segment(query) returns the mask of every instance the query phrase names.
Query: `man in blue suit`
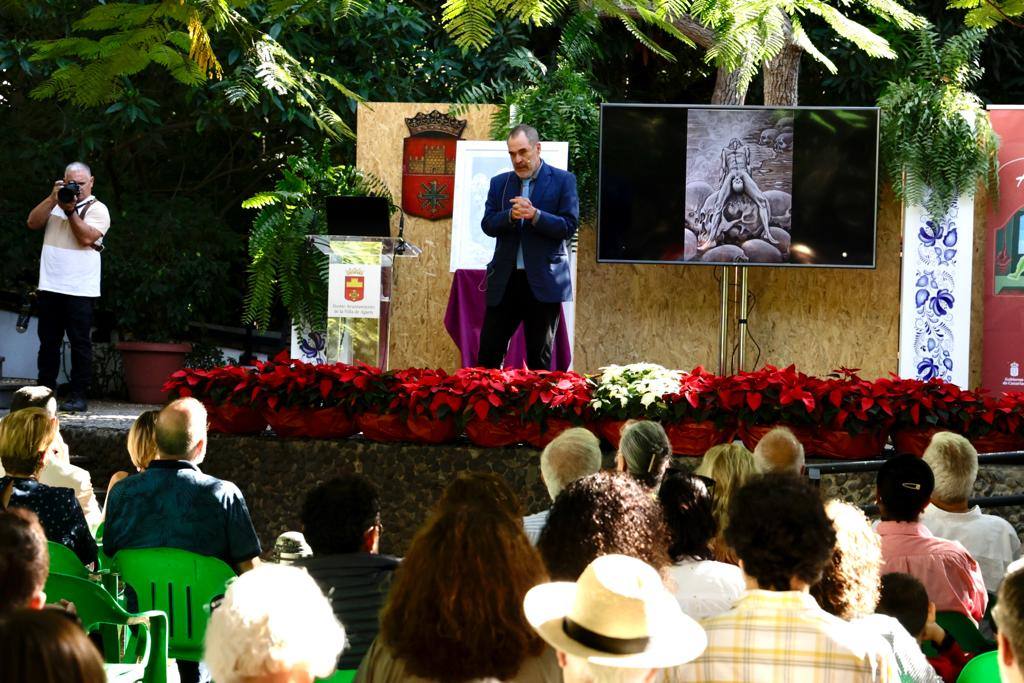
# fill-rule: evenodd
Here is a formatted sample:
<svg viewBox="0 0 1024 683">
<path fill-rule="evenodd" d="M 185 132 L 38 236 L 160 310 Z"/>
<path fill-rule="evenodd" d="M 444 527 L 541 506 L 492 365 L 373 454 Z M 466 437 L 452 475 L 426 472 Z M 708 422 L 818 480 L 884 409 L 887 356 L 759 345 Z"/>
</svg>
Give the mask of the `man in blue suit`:
<svg viewBox="0 0 1024 683">
<path fill-rule="evenodd" d="M 481 367 L 500 367 L 514 331 L 523 322 L 527 349 L 527 366 L 532 369 L 549 369 L 553 341 L 563 302 L 572 299 L 571 273 L 569 263 L 569 241 L 578 227 L 579 207 L 575 175 L 544 163 L 539 156 L 541 147 L 537 131 L 529 125 L 518 125 L 511 132 L 506 143 L 514 170 L 492 178 L 481 225 L 484 233 L 497 239 L 493 258 L 487 267 L 487 308 L 481 334 L 478 362 Z"/>
</svg>

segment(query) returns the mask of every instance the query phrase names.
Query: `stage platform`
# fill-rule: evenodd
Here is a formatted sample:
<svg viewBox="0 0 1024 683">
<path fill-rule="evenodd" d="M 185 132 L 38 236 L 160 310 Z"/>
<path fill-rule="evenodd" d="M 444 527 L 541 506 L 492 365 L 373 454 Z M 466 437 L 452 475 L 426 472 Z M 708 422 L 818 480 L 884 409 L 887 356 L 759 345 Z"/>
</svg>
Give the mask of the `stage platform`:
<svg viewBox="0 0 1024 683">
<path fill-rule="evenodd" d="M 300 528 L 299 519 L 304 494 L 316 484 L 344 473 L 358 472 L 370 478 L 381 490 L 383 526 L 382 552 L 403 555 L 416 531 L 447 484 L 461 471 L 489 471 L 503 476 L 519 496 L 528 513 L 539 511 L 551 504 L 540 477 L 539 451 L 529 447 L 491 449 L 479 448 L 466 441 L 440 446 L 374 443 L 359 437 L 334 441 L 277 437 L 268 432 L 255 438 L 212 434 L 203 471 L 238 484 L 243 492 L 265 551 L 270 549 L 278 533 Z M 115 470 L 131 468 L 125 445 L 127 431 L 137 415 L 153 406 L 95 402 L 86 414 L 61 414 L 62 431 L 73 455 L 91 472 L 98 494 Z M 860 506 L 874 504 L 875 472 L 823 474 L 820 487 L 825 498 L 837 497 Z M 975 496 L 1015 495 L 1024 492 L 1024 467 L 1009 465 L 981 466 Z M 1024 527 L 1024 506 L 991 508 L 990 512 L 1006 517 L 1020 533 Z M 689 469 L 698 466 L 700 458 L 676 458 L 674 466 Z M 611 467 L 615 453 L 605 452 L 605 467 Z"/>
</svg>

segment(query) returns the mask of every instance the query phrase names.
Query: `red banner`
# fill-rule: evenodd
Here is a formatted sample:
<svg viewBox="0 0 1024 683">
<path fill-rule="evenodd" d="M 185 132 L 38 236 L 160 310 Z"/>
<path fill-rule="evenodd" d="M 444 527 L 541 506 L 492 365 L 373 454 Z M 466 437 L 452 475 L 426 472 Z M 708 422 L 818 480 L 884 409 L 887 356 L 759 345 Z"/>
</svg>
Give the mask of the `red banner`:
<svg viewBox="0 0 1024 683">
<path fill-rule="evenodd" d="M 983 368 L 982 387 L 992 391 L 1024 391 L 1024 270 L 1024 107 L 992 107 L 989 113 L 992 127 L 1001 140 L 999 155 L 999 198 L 990 202 L 986 231 L 984 283 Z"/>
</svg>

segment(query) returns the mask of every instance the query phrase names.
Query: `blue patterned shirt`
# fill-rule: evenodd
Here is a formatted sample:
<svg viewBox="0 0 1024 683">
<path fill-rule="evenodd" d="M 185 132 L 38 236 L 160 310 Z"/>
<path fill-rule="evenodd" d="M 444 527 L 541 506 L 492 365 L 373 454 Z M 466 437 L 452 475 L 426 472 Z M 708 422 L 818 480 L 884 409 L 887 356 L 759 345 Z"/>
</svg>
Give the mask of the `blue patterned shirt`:
<svg viewBox="0 0 1024 683">
<path fill-rule="evenodd" d="M 154 460 L 144 472 L 129 476 L 113 487 L 108 496 L 103 544 L 105 552 L 112 557 L 118 550 L 159 547 L 172 547 L 218 558 L 233 566 L 258 556 L 261 548 L 242 494 L 235 484 L 202 473 L 193 462 L 182 460 Z"/>
<path fill-rule="evenodd" d="M 97 558 L 97 548 L 74 490 L 68 488 L 47 486 L 33 479 L 7 476 L 0 478 L 0 492 L 4 491 L 9 483 L 13 483 L 8 507 L 18 507 L 30 510 L 36 514 L 48 540 L 61 544 L 73 550 L 84 565 L 93 564 Z"/>
</svg>

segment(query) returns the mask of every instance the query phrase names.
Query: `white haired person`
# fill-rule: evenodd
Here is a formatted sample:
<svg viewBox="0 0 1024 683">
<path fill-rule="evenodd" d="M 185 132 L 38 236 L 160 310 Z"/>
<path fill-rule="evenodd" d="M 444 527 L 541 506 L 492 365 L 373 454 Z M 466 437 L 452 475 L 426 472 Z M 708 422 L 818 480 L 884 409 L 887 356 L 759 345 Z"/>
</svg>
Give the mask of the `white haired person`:
<svg viewBox="0 0 1024 683">
<path fill-rule="evenodd" d="M 627 472 L 650 490 L 657 492 L 672 457 L 672 447 L 664 428 L 657 422 L 643 420 L 631 421 L 623 428 L 616 457 L 616 466 L 619 471 Z"/>
<path fill-rule="evenodd" d="M 704 651 L 707 641 L 703 630 L 696 622 L 684 614 L 673 595 L 666 590 L 657 571 L 642 561 L 629 556 L 612 554 L 599 557 L 589 564 L 576 582 L 556 582 L 537 585 L 526 594 L 523 605 L 528 622 L 556 652 L 565 683 L 650 683 L 663 671 L 692 660 Z"/>
<path fill-rule="evenodd" d="M 304 570 L 291 566 L 264 564 L 234 579 L 229 585 L 222 601 L 214 607 L 206 633 L 204 658 L 216 683 L 311 683 L 314 679 L 330 676 L 345 644 L 345 630 L 336 619 L 330 604 L 314 580 Z"/>
<path fill-rule="evenodd" d="M 983 514 L 978 506 L 970 507 L 968 503 L 978 475 L 978 453 L 965 437 L 951 432 L 938 432 L 932 438 L 922 458 L 931 467 L 934 477 L 934 485 L 929 504 L 923 512 L 920 520 L 934 536 L 960 542 L 979 564 L 987 592 L 995 593 L 1008 567 L 1021 553 L 1021 543 L 1012 525 L 1003 518 L 993 515 Z"/>
<path fill-rule="evenodd" d="M 778 427 L 768 432 L 757 444 L 753 452 L 753 457 L 756 469 L 760 474 L 775 473 L 791 474 L 799 477 L 804 469 L 805 457 L 804 448 L 792 431 L 785 427 Z"/>
<path fill-rule="evenodd" d="M 599 439 L 589 430 L 582 428 L 570 428 L 555 437 L 544 449 L 541 454 L 541 475 L 552 502 L 564 488 L 575 481 L 600 471 L 602 458 Z M 532 545 L 536 545 L 547 520 L 549 508 L 523 518 L 524 530 Z"/>
</svg>

